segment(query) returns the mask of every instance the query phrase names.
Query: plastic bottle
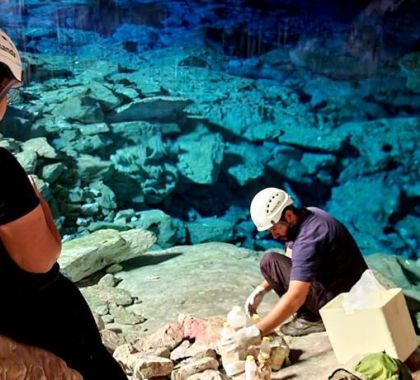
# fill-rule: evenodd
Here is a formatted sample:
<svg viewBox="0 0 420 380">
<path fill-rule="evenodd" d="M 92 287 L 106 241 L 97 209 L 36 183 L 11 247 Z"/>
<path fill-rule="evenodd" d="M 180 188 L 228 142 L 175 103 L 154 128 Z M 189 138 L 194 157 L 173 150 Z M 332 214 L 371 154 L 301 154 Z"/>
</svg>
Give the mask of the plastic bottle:
<svg viewBox="0 0 420 380">
<path fill-rule="evenodd" d="M 271 343 L 270 362 L 271 369 L 275 371 L 279 370 L 287 363 L 290 350 L 289 347 L 282 336 L 276 335 L 273 339 Z"/>
<path fill-rule="evenodd" d="M 235 376 L 243 373 L 245 369 L 245 361 L 241 360 L 237 360 L 235 361 L 234 361 L 224 364 L 224 368 L 226 373 L 229 377 Z"/>
<path fill-rule="evenodd" d="M 241 328 L 246 326 L 247 318 L 245 313 L 240 306 L 233 306 L 231 310 L 227 315 L 227 321 L 235 330 L 239 330 Z"/>
<path fill-rule="evenodd" d="M 258 380 L 258 369 L 254 356 L 250 355 L 249 354 L 246 358 L 245 367 L 245 380 Z"/>
<path fill-rule="evenodd" d="M 224 322 L 223 327 L 221 331 L 221 338 L 220 336 L 221 341 L 228 339 L 232 337 L 234 333 L 234 331 L 230 323 L 228 322 Z"/>
<path fill-rule="evenodd" d="M 270 355 L 271 351 L 270 338 L 268 337 L 264 337 L 262 341 L 260 346 L 260 350 L 258 356 L 258 360 L 259 366 L 258 364 L 259 375 L 261 380 L 270 380 L 271 378 L 271 374 Z"/>
<path fill-rule="evenodd" d="M 221 333 L 219 345 L 219 352 L 222 358 L 222 361 L 223 365 L 224 365 L 228 363 L 239 360 L 239 354 L 237 350 L 232 350 L 230 351 L 225 348 L 227 347 L 222 346 L 221 343 L 226 340 L 232 337 L 235 332 L 235 331 L 232 327 L 228 322 L 225 322 L 221 331 Z"/>
</svg>

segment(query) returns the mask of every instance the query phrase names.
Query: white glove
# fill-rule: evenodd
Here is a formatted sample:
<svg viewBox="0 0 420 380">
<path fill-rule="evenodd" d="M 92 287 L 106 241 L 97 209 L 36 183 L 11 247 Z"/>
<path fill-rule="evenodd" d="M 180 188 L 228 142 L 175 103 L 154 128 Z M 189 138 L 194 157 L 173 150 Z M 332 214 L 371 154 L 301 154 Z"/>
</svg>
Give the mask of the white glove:
<svg viewBox="0 0 420 380">
<path fill-rule="evenodd" d="M 245 311 L 248 317 L 252 318 L 253 315 L 256 314 L 258 308 L 268 290 L 263 287 L 259 284 L 254 290 L 247 299 L 245 305 Z"/>
<path fill-rule="evenodd" d="M 251 325 L 251 326 L 240 329 L 231 336 L 222 340 L 220 345 L 223 346 L 227 352 L 236 350 L 237 349 L 245 349 L 251 344 L 258 343 L 261 338 L 261 333 L 256 325 Z"/>
</svg>

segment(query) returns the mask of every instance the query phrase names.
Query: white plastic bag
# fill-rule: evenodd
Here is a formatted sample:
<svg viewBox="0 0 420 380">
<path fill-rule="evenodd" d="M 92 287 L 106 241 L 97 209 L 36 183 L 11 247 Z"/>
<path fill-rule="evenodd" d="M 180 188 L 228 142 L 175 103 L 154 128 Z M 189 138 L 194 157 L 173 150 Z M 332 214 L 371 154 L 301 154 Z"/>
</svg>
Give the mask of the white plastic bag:
<svg viewBox="0 0 420 380">
<path fill-rule="evenodd" d="M 377 307 L 381 306 L 386 295 L 386 290 L 376 278 L 372 270 L 368 269 L 362 275 L 360 279 L 350 290 L 347 296 L 344 300 L 342 304 L 344 310 L 350 311 Z"/>
</svg>

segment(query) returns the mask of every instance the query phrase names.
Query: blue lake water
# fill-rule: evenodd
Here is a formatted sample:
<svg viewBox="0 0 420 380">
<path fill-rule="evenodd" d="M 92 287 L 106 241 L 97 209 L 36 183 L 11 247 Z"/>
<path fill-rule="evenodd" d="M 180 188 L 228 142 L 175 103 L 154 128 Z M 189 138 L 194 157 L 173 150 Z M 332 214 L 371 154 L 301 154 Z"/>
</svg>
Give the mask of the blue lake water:
<svg viewBox="0 0 420 380">
<path fill-rule="evenodd" d="M 22 158 L 26 171 L 37 176 L 43 193 L 51 204 L 65 240 L 102 228 L 147 228 L 157 233 L 160 247 L 220 240 L 259 250 L 279 245 L 264 234 L 257 234 L 249 218 L 249 205 L 254 193 L 267 186 L 281 187 L 290 192 L 298 204 L 324 208 L 342 221 L 353 232 L 365 255 L 381 252 L 417 259 L 419 248 L 420 148 L 420 4 L 415 1 L 228 1 L 46 1 L 1 1 L 0 26 L 14 39 L 25 61 L 25 85 L 1 125 L 2 143 Z M 41 145 L 22 143 L 37 138 L 44 139 Z"/>
</svg>

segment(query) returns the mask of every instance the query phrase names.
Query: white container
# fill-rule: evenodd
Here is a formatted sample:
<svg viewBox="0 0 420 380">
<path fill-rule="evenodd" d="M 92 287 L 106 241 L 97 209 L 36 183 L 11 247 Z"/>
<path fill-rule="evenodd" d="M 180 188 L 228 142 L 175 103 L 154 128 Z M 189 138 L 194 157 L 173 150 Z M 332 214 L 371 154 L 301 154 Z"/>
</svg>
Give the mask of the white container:
<svg viewBox="0 0 420 380">
<path fill-rule="evenodd" d="M 245 380 L 258 380 L 258 371 L 257 364 L 256 364 L 254 356 L 250 355 L 249 354 L 246 358 L 245 365 Z"/>
<path fill-rule="evenodd" d="M 227 315 L 227 322 L 236 330 L 245 327 L 247 322 L 247 318 L 245 313 L 240 306 L 233 306 L 231 310 Z"/>
<path fill-rule="evenodd" d="M 235 331 L 232 327 L 228 322 L 225 322 L 221 331 L 221 334 L 219 344 L 219 354 L 221 355 L 222 359 L 222 363 L 225 364 L 231 362 L 240 360 L 240 354 L 241 354 L 236 348 L 233 350 L 228 350 L 232 348 L 230 347 L 226 347 L 222 345 L 223 342 L 230 338 L 234 335 Z"/>
<path fill-rule="evenodd" d="M 225 322 L 221 331 L 221 333 L 220 340 L 222 341 L 226 340 L 230 338 L 234 335 L 235 332 L 232 327 L 230 323 L 226 322 Z"/>
<path fill-rule="evenodd" d="M 224 364 L 223 367 L 224 368 L 226 373 L 229 377 L 243 373 L 245 370 L 245 361 L 241 360 L 237 360 L 239 361 L 235 361 Z"/>
<path fill-rule="evenodd" d="M 347 311 L 341 306 L 348 293 L 341 293 L 319 310 L 324 324 L 338 362 L 345 363 L 356 356 L 376 352 L 385 351 L 389 356 L 405 361 L 417 347 L 417 340 L 401 288 L 388 289 L 380 305 L 360 310 Z"/>
</svg>

